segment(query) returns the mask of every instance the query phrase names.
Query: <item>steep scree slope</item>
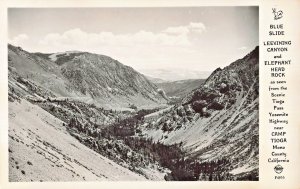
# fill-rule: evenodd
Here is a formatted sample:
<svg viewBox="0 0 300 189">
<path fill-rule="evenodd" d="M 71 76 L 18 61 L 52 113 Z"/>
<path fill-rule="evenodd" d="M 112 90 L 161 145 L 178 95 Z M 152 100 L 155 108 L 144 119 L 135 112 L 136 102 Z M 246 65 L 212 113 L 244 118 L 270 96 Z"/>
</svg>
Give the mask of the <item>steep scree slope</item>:
<svg viewBox="0 0 300 189">
<path fill-rule="evenodd" d="M 197 159 L 201 161 L 210 161 L 225 158 L 231 161 L 231 166 L 227 169 L 234 174 L 256 170 L 258 169 L 258 144 L 259 136 L 258 129 L 259 83 L 259 66 L 258 62 L 259 58 L 259 49 L 257 46 L 254 50 L 243 58 L 236 61 L 223 69 L 217 68 L 202 85 L 185 97 L 181 103 L 168 110 L 162 115 L 154 116 L 148 115 L 145 123 L 142 127 L 144 135 L 167 144 L 181 143 L 186 151 L 188 157 Z"/>
</svg>

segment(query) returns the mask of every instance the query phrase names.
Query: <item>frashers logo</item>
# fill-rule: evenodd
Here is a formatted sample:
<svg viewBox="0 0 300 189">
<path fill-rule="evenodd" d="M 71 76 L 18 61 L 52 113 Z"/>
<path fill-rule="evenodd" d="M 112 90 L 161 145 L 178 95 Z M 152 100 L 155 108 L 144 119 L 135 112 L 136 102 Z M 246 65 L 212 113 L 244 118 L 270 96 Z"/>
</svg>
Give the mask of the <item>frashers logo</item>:
<svg viewBox="0 0 300 189">
<path fill-rule="evenodd" d="M 277 20 L 283 17 L 283 11 L 280 10 L 278 11 L 277 12 L 275 8 L 272 9 L 274 16 L 274 20 Z"/>
<path fill-rule="evenodd" d="M 279 174 L 283 171 L 283 167 L 280 165 L 276 165 L 274 168 L 275 172 Z"/>
</svg>

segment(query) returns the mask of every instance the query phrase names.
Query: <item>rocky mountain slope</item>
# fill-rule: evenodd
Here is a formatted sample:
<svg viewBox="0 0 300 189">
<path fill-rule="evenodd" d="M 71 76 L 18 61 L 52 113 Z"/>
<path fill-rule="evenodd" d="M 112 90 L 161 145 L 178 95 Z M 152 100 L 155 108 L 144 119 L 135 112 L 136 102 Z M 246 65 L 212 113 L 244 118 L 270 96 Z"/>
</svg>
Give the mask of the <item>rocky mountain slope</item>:
<svg viewBox="0 0 300 189">
<path fill-rule="evenodd" d="M 191 67 L 186 69 L 185 68 L 181 68 L 172 67 L 168 68 L 161 68 L 143 69 L 139 69 L 140 72 L 146 75 L 151 78 L 158 78 L 165 81 L 175 81 L 191 79 L 205 79 L 212 73 L 209 71 L 204 71 L 197 69 Z"/>
<path fill-rule="evenodd" d="M 129 104 L 133 104 L 136 106 L 156 106 L 167 102 L 167 100 L 161 93 L 156 86 L 152 83 L 143 75 L 139 73 L 132 68 L 124 65 L 117 61 L 107 56 L 84 52 L 72 51 L 61 53 L 48 54 L 38 53 L 30 53 L 18 47 L 8 45 L 8 49 L 9 69 L 15 72 L 19 75 L 38 85 L 45 87 L 59 97 L 65 97 L 77 99 L 87 102 L 94 103 L 100 106 L 108 108 L 128 108 Z"/>
<path fill-rule="evenodd" d="M 138 152 L 136 152 L 123 142 L 110 135 L 105 135 L 104 130 L 114 123 L 136 114 L 129 111 L 116 111 L 104 109 L 91 104 L 72 99 L 65 99 L 56 97 L 52 92 L 20 76 L 15 72 L 9 70 L 9 89 L 8 93 L 9 107 L 9 178 L 11 182 L 20 181 L 71 181 L 88 180 L 92 181 L 99 180 L 162 180 L 165 174 L 163 169 L 153 160 L 150 161 L 146 159 Z"/>
<path fill-rule="evenodd" d="M 146 76 L 148 80 L 156 84 L 161 83 L 168 82 L 162 79 L 148 76 Z"/>
<path fill-rule="evenodd" d="M 258 174 L 258 144 L 259 136 L 258 127 L 259 85 L 259 63 L 259 49 L 257 46 L 254 50 L 243 58 L 232 63 L 223 69 L 217 68 L 199 88 L 193 91 L 183 99 L 181 103 L 165 110 L 161 110 L 161 113 L 155 113 L 145 116 L 146 122 L 143 126 L 143 134 L 155 141 L 159 141 L 165 144 L 181 144 L 183 147 L 189 159 L 193 159 L 199 162 L 213 162 L 223 159 L 231 161 L 227 165 L 223 165 L 226 171 L 236 175 L 252 172 L 256 175 Z"/>
<path fill-rule="evenodd" d="M 147 180 L 144 176 L 140 175 L 129 170 L 100 155 L 82 144 L 68 133 L 63 125 L 64 122 L 58 119 L 41 108 L 23 99 L 19 102 L 12 102 L 9 106 L 9 180 L 13 182 L 20 181 L 33 181 L 37 182 L 50 181 L 85 181 L 108 180 Z"/>
<path fill-rule="evenodd" d="M 39 181 L 106 180 L 258 180 L 258 174 L 258 63 L 258 47 L 246 56 L 234 62 L 223 69 L 218 68 L 198 87 L 189 93 L 179 102 L 166 108 L 157 108 L 159 104 L 166 102 L 168 98 L 163 90 L 156 87 L 142 75 L 112 59 L 106 56 L 74 51 L 53 54 L 29 53 L 17 47 L 9 46 L 9 62 L 8 73 L 9 89 L 8 93 L 9 107 L 9 141 L 10 181 Z M 112 106 L 129 107 L 134 111 L 110 109 Z M 142 109 L 143 105 L 155 105 L 153 109 Z"/>
<path fill-rule="evenodd" d="M 196 89 L 206 80 L 202 79 L 187 79 L 189 80 L 184 80 L 165 82 L 160 82 L 155 84 L 160 88 L 163 89 L 167 96 L 173 99 L 181 99 L 195 89 Z"/>
</svg>

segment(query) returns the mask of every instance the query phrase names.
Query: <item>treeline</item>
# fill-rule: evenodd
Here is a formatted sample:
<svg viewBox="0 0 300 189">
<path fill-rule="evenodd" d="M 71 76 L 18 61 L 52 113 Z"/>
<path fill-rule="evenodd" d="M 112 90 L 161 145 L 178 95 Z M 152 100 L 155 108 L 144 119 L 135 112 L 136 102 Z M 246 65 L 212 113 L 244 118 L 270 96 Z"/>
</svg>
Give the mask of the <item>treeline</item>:
<svg viewBox="0 0 300 189">
<path fill-rule="evenodd" d="M 210 181 L 240 180 L 257 180 L 258 178 L 255 172 L 236 177 L 229 173 L 232 168 L 232 161 L 226 158 L 223 158 L 211 161 L 200 162 L 199 160 L 188 158 L 187 157 L 182 149 L 182 143 L 170 145 L 166 145 L 160 142 L 155 142 L 151 139 L 147 138 L 135 137 L 124 137 L 123 139 L 126 145 L 135 151 L 141 153 L 144 157 L 152 162 L 158 162 L 163 167 L 167 168 L 172 172 L 165 176 L 165 180 L 174 181 L 195 181 L 199 180 Z"/>
<path fill-rule="evenodd" d="M 171 168 L 178 159 L 183 158 L 184 154 L 180 147 L 180 144 L 166 145 L 162 143 L 158 142 L 153 142 L 153 140 L 148 138 L 134 137 L 126 137 L 122 140 L 124 140 L 125 144 L 129 146 L 133 150 L 143 154 L 145 157 L 149 157 L 149 159 L 153 159 L 155 161 L 159 162 L 162 167 L 164 167 Z"/>
<path fill-rule="evenodd" d="M 177 161 L 175 165 L 176 169 L 172 170 L 171 174 L 167 175 L 166 178 L 168 180 L 189 181 L 202 180 L 211 181 L 232 180 L 233 178 L 228 172 L 228 167 L 230 163 L 228 160 L 223 158 L 219 160 L 213 161 L 200 162 L 196 160 L 186 159 L 181 159 Z"/>
<path fill-rule="evenodd" d="M 124 119 L 117 119 L 116 122 L 110 125 L 104 129 L 102 130 L 103 136 L 104 137 L 110 137 L 107 135 L 111 135 L 119 137 L 131 136 L 135 135 L 136 131 L 138 134 L 140 131 L 138 127 L 142 124 L 144 123 L 144 116 L 155 112 L 159 110 L 160 109 L 151 109 L 147 110 L 145 109 L 141 109 L 132 116 Z"/>
<path fill-rule="evenodd" d="M 131 117 L 119 120 L 107 127 L 95 130 L 95 132 L 88 132 L 90 127 L 85 127 L 76 119 L 72 119 L 68 125 L 71 128 L 76 128 L 81 136 L 77 135 L 73 135 L 86 145 L 118 163 L 127 162 L 135 172 L 139 170 L 134 168 L 135 167 L 139 168 L 151 164 L 149 163 L 156 164 L 158 162 L 160 166 L 167 168 L 171 171 L 165 176 L 165 180 L 182 181 L 193 181 L 200 180 L 211 181 L 234 180 L 257 180 L 257 173 L 255 172 L 249 174 L 241 175 L 237 177 L 229 173 L 232 168 L 232 162 L 226 158 L 224 158 L 212 161 L 200 162 L 199 160 L 188 158 L 182 148 L 182 143 L 170 145 L 164 144 L 158 141 L 154 141 L 150 138 L 144 138 L 137 135 L 136 134 L 140 125 L 143 124 L 145 115 L 155 112 L 156 110 L 140 110 Z M 91 138 L 83 136 L 90 136 Z"/>
</svg>

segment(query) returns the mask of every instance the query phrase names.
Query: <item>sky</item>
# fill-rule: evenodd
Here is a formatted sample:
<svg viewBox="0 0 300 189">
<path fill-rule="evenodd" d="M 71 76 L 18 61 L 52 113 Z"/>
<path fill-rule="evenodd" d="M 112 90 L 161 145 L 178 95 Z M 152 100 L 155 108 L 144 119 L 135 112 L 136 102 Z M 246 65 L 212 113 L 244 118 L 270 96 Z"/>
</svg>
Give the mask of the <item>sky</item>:
<svg viewBox="0 0 300 189">
<path fill-rule="evenodd" d="M 18 46 L 30 52 L 37 52 L 52 53 L 76 50 L 90 52 L 109 56 L 139 71 L 149 73 L 153 70 L 177 70 L 193 71 L 212 71 L 219 67 L 223 67 L 246 55 L 258 45 L 258 26 L 258 7 L 243 7 L 174 7 L 164 8 L 160 7 L 152 8 L 37 8 L 9 8 L 8 13 L 8 32 L 9 43 Z"/>
</svg>

